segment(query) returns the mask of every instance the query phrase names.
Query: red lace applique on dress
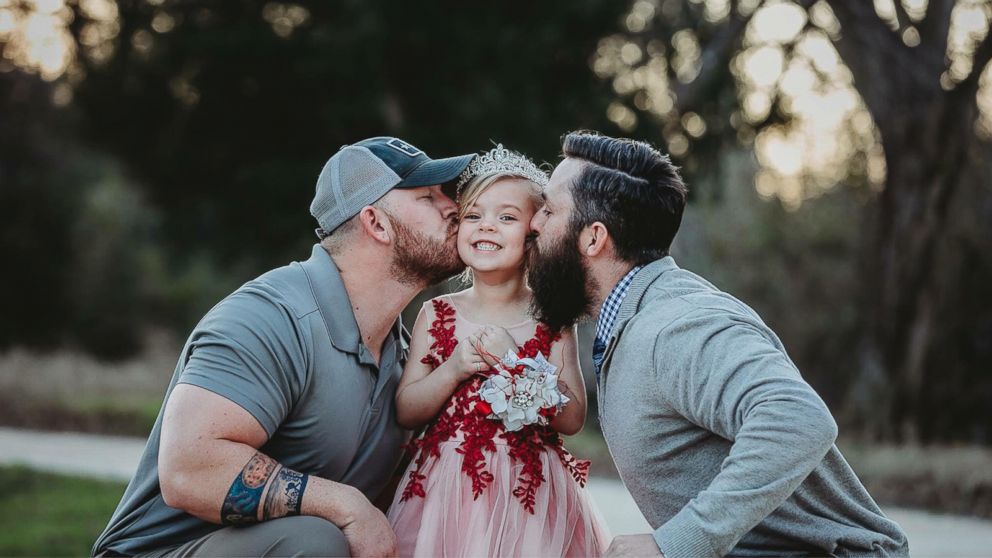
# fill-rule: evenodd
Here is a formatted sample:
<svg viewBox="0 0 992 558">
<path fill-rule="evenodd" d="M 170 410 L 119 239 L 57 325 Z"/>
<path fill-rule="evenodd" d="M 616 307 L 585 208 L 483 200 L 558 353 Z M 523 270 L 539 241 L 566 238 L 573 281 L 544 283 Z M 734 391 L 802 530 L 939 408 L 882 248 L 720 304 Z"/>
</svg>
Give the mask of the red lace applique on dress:
<svg viewBox="0 0 992 558">
<path fill-rule="evenodd" d="M 479 399 L 478 391 L 485 378 L 474 376 L 460 385 L 442 411 L 429 426 L 422 437 L 409 443 L 409 449 L 417 452 L 408 482 L 401 496 L 401 502 L 416 496 L 425 497 L 423 468 L 429 457 L 440 457 L 439 447 L 441 443 L 453 439 L 460 430 L 464 438 L 456 451 L 464 456 L 461 470 L 471 479 L 474 497 L 478 498 L 495 477 L 486 468 L 485 452 L 496 452 L 496 437 L 506 440 L 511 460 L 524 464 L 513 494 L 529 513 L 534 513 L 536 491 L 545 480 L 540 459 L 543 448 L 553 450 L 576 482 L 585 487 L 588 476 L 590 461 L 577 459 L 564 448 L 560 434 L 549 426 L 529 425 L 515 432 L 506 432 L 501 422 L 486 418 L 490 411 L 487 404 Z M 435 318 L 429 331 L 434 340 L 429 353 L 420 360 L 435 369 L 450 357 L 458 343 L 454 333 L 454 308 L 443 300 L 433 299 Z M 535 357 L 539 352 L 548 358 L 553 343 L 560 339 L 560 334 L 553 332 L 543 324 L 538 324 L 534 336 L 525 343 L 518 354 L 522 357 Z"/>
</svg>

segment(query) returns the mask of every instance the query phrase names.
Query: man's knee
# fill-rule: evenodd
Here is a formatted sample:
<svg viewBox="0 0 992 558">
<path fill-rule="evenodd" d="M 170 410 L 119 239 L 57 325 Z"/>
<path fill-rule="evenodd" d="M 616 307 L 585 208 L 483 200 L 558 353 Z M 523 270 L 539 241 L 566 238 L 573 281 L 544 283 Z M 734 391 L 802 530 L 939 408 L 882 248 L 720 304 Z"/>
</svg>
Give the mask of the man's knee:
<svg viewBox="0 0 992 558">
<path fill-rule="evenodd" d="M 278 527 L 281 536 L 270 551 L 273 556 L 281 556 L 288 555 L 304 557 L 331 556 L 336 557 L 346 557 L 350 556 L 349 546 L 343 532 L 335 525 L 321 518 L 312 516 L 294 516 L 273 521 L 281 523 Z"/>
</svg>

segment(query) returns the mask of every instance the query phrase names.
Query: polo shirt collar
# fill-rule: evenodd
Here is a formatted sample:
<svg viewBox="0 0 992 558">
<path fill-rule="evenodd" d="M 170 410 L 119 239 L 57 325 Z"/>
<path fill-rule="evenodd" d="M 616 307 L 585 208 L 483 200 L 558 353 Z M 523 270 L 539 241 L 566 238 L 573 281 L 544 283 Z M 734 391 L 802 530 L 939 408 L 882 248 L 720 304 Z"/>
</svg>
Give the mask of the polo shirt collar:
<svg viewBox="0 0 992 558">
<path fill-rule="evenodd" d="M 332 345 L 339 350 L 371 359 L 367 349 L 363 344 L 351 302 L 342 280 L 340 272 L 335 262 L 320 244 L 315 244 L 310 258 L 301 264 L 306 274 L 319 311 L 325 323 Z M 390 335 L 402 340 L 402 325 L 399 316 Z M 387 339 L 384 348 L 394 339 Z"/>
</svg>

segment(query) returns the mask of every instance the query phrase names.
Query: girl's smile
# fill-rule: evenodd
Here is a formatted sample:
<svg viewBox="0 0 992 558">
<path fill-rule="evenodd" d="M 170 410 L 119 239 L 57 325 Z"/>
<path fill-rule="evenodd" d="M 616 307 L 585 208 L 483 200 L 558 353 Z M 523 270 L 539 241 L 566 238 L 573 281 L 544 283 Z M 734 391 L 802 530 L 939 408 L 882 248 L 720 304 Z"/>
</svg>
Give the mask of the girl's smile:
<svg viewBox="0 0 992 558">
<path fill-rule="evenodd" d="M 477 272 L 519 269 L 525 257 L 525 248 L 530 221 L 536 209 L 531 192 L 531 184 L 523 178 L 503 178 L 494 183 L 482 193 L 464 214 L 459 225 L 458 236 L 458 252 L 464 263 Z"/>
</svg>

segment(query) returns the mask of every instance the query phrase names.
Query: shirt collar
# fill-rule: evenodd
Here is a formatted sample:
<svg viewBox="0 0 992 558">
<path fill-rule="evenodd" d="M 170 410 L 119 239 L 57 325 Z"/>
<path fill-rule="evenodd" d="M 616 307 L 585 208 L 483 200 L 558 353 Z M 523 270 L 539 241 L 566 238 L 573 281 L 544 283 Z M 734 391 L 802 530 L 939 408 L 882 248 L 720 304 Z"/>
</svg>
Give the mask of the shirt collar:
<svg viewBox="0 0 992 558">
<path fill-rule="evenodd" d="M 596 331 L 596 339 L 605 342 L 611 333 L 623 301 L 637 272 L 645 266 L 639 265 L 633 267 L 626 275 L 619 280 L 605 300 L 600 310 Z"/>
<path fill-rule="evenodd" d="M 319 311 L 324 321 L 332 344 L 339 350 L 358 355 L 362 361 L 367 360 L 374 363 L 367 349 L 363 344 L 350 299 L 341 278 L 340 272 L 335 262 L 320 244 L 315 244 L 310 259 L 300 263 L 306 274 Z M 398 316 L 390 336 L 384 341 L 384 351 L 397 339 L 401 344 L 400 348 L 406 348 L 401 320 Z"/>
</svg>

